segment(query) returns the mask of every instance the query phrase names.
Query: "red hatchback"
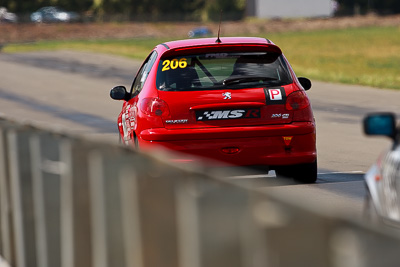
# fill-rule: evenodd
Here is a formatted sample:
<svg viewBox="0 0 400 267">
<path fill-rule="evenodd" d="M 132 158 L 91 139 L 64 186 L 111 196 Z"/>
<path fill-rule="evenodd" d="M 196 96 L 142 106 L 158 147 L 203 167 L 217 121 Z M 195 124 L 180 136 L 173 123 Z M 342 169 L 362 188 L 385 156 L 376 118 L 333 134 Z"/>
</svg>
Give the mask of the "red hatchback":
<svg viewBox="0 0 400 267">
<path fill-rule="evenodd" d="M 123 86 L 118 86 L 112 89 L 110 94 L 113 99 L 124 100 L 122 111 L 118 118 L 119 131 L 123 142 L 144 149 L 160 145 L 169 149 L 185 153 L 185 158 L 180 160 L 192 160 L 200 156 L 238 166 L 264 166 L 282 176 L 291 177 L 302 182 L 313 183 L 317 178 L 316 127 L 310 103 L 305 91 L 311 88 L 311 82 L 305 78 L 297 78 L 280 48 L 267 39 L 236 37 L 216 39 L 210 38 L 185 40 L 168 42 L 156 46 L 142 65 L 129 91 Z"/>
</svg>

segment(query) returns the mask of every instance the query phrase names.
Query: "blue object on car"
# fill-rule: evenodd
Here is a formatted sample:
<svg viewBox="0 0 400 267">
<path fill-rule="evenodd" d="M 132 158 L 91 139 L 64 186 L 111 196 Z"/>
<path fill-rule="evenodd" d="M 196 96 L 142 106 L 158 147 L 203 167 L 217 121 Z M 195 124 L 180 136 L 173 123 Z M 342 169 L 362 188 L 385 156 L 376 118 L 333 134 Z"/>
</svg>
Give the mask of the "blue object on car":
<svg viewBox="0 0 400 267">
<path fill-rule="evenodd" d="M 395 115 L 392 113 L 375 113 L 365 117 L 364 122 L 364 132 L 368 135 L 380 135 L 387 136 L 392 138 L 395 136 L 396 130 L 396 122 Z"/>
</svg>

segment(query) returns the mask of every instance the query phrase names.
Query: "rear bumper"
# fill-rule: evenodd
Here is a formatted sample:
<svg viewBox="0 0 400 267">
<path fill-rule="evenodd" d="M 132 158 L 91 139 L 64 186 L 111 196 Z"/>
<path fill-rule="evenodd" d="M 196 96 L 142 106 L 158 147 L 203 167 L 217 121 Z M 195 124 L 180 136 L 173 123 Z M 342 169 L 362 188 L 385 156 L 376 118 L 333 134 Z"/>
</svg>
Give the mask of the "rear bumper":
<svg viewBox="0 0 400 267">
<path fill-rule="evenodd" d="M 209 140 L 218 139 L 241 138 L 263 137 L 278 136 L 286 135 L 287 136 L 308 134 L 311 133 L 315 133 L 315 124 L 310 122 L 299 122 L 296 123 L 281 125 L 253 126 L 239 127 L 219 127 L 201 128 L 195 129 L 191 128 L 187 129 L 178 129 L 170 130 L 163 128 L 156 128 L 144 130 L 140 133 L 140 138 L 146 141 L 171 141 L 194 140 Z"/>
<path fill-rule="evenodd" d="M 140 147 L 144 149 L 160 145 L 167 148 L 185 154 L 180 154 L 172 161 L 198 161 L 198 157 L 212 159 L 222 163 L 226 163 L 230 165 L 243 166 L 260 165 L 275 166 L 290 165 L 314 162 L 317 158 L 315 128 L 314 124 L 310 123 L 298 123 L 287 125 L 274 125 L 255 127 L 240 127 L 196 129 L 169 130 L 163 129 L 154 129 L 143 131 L 139 137 Z M 222 151 L 225 148 L 238 148 L 238 152 L 233 154 L 228 154 Z M 283 136 L 288 137 L 293 137 L 289 145 L 284 142 Z"/>
</svg>

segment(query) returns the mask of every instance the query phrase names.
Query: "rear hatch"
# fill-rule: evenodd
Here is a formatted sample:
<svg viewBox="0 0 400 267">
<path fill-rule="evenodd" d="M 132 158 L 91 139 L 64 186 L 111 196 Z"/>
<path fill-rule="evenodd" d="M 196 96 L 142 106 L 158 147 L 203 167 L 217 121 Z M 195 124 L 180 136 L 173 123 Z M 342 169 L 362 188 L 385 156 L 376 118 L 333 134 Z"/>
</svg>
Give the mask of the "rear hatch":
<svg viewBox="0 0 400 267">
<path fill-rule="evenodd" d="M 156 85 L 160 98 L 166 102 L 170 110 L 168 118 L 164 118 L 164 126 L 169 129 L 217 127 L 248 126 L 275 124 L 283 124 L 292 122 L 292 114 L 285 109 L 286 96 L 293 90 L 293 80 L 285 60 L 280 49 L 272 44 L 259 45 L 245 44 L 229 45 L 215 45 L 203 47 L 170 50 L 161 57 L 157 71 Z"/>
<path fill-rule="evenodd" d="M 228 90 L 188 91 L 184 92 L 168 91 L 159 91 L 159 97 L 166 102 L 169 108 L 170 116 L 164 120 L 164 126 L 168 129 L 198 128 L 215 127 L 248 126 L 279 124 L 292 123 L 292 111 L 285 110 L 286 91 L 292 91 L 289 85 L 290 90 L 285 90 L 285 87 L 263 88 L 255 88 Z"/>
</svg>

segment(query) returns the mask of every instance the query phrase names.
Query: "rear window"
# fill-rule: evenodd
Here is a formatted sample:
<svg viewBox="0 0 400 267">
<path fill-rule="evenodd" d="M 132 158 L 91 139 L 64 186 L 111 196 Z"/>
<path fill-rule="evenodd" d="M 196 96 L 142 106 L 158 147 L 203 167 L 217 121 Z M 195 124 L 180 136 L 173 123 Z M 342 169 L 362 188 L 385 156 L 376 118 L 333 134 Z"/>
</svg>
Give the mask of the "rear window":
<svg viewBox="0 0 400 267">
<path fill-rule="evenodd" d="M 262 87 L 265 86 L 279 86 L 292 83 L 292 79 L 289 73 L 288 68 L 282 55 L 274 53 L 262 52 L 251 52 L 247 53 L 241 52 L 233 53 L 215 53 L 192 55 L 187 55 L 180 57 L 165 58 L 160 61 L 158 68 L 156 84 L 159 90 L 168 91 L 177 91 L 208 90 L 226 88 L 233 89 Z"/>
</svg>

